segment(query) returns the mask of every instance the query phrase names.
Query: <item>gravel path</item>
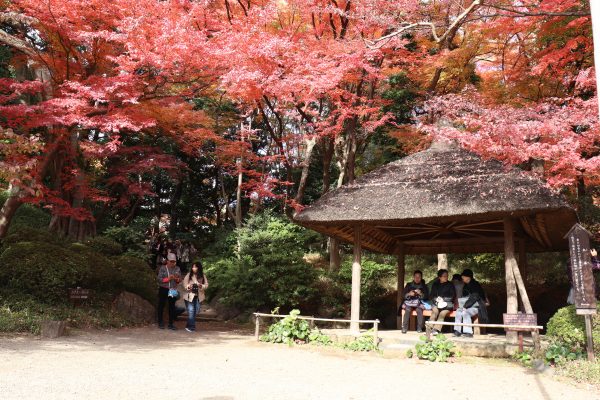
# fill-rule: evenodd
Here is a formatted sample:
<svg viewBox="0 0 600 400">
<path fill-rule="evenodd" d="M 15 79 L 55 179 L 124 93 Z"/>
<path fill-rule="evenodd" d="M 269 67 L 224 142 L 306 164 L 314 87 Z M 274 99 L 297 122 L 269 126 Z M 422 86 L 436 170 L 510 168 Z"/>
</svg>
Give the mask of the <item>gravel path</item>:
<svg viewBox="0 0 600 400">
<path fill-rule="evenodd" d="M 203 399 L 221 400 L 246 399 L 459 399 L 521 399 L 534 400 L 538 399 L 585 400 L 600 399 L 600 394 L 592 389 L 585 389 L 499 361 L 464 360 L 454 364 L 437 364 L 369 354 L 356 354 L 334 349 L 312 349 L 255 343 L 248 332 L 236 331 L 217 324 L 202 324 L 200 333 L 190 334 L 182 330 L 174 332 L 152 328 L 126 329 L 108 332 L 79 332 L 72 336 L 51 340 L 28 337 L 0 338 L 0 394 L 2 399 L 126 399 L 161 400 L 179 398 L 188 400 Z"/>
</svg>

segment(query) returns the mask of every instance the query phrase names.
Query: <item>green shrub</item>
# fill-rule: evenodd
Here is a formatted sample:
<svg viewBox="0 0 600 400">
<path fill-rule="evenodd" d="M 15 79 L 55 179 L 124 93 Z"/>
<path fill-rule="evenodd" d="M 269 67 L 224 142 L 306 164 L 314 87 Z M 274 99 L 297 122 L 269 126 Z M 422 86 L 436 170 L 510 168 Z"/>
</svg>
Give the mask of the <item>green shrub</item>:
<svg viewBox="0 0 600 400">
<path fill-rule="evenodd" d="M 564 344 L 573 349 L 584 349 L 586 345 L 585 328 L 585 324 L 584 317 L 576 314 L 575 306 L 570 306 L 559 309 L 549 321 L 547 325 L 547 335 L 556 341 Z M 599 313 L 593 317 L 593 325 L 594 351 L 600 354 L 600 303 L 598 306 Z"/>
<path fill-rule="evenodd" d="M 123 289 L 139 295 L 154 303 L 156 299 L 156 279 L 154 273 L 143 260 L 127 256 L 108 257 L 81 243 L 73 243 L 66 245 L 38 242 L 21 242 L 8 245 L 0 255 L 0 286 L 30 294 L 39 301 L 56 304 L 67 303 L 68 289 L 79 286 L 94 290 L 91 301 L 99 303 L 109 300 Z"/>
<path fill-rule="evenodd" d="M 282 343 L 290 345 L 295 343 L 302 344 L 311 344 L 321 346 L 333 346 L 347 350 L 356 351 L 377 351 L 379 346 L 375 345 L 371 330 L 356 338 L 352 341 L 347 343 L 334 343 L 330 337 L 324 334 L 317 328 L 311 328 L 309 322 L 306 320 L 298 318 L 300 314 L 300 310 L 294 309 L 285 317 L 270 326 L 265 334 L 260 336 L 260 341 L 275 343 Z"/>
<path fill-rule="evenodd" d="M 124 256 L 114 257 L 112 260 L 118 273 L 118 279 L 122 288 L 127 291 L 134 293 L 155 304 L 157 300 L 157 282 L 155 273 L 149 267 L 145 261 L 138 258 L 122 255 Z"/>
<path fill-rule="evenodd" d="M 431 342 L 427 340 L 425 336 L 421 336 L 420 340 L 422 340 L 415 346 L 417 358 L 427 360 L 434 362 L 447 362 L 450 357 L 458 356 L 460 355 L 457 351 L 453 342 L 449 340 L 442 334 L 437 334 Z"/>
<path fill-rule="evenodd" d="M 388 264 L 384 264 L 368 259 L 364 259 L 361 263 L 361 312 L 363 316 L 368 315 L 373 305 L 388 292 L 389 283 L 392 279 L 395 285 L 396 275 L 396 267 Z M 338 287 L 337 293 L 343 293 L 345 296 L 341 298 L 337 297 L 338 301 L 342 301 L 345 306 L 350 303 L 350 298 L 352 278 L 352 260 L 346 259 L 342 264 L 338 273 L 332 277 L 335 283 Z"/>
<path fill-rule="evenodd" d="M 546 350 L 544 356 L 546 364 L 555 365 L 562 364 L 569 361 L 573 361 L 577 359 L 583 358 L 584 354 L 580 348 L 573 348 L 569 346 L 559 342 L 555 342 L 550 344 Z"/>
<path fill-rule="evenodd" d="M 261 336 L 259 340 L 274 343 L 284 343 L 290 345 L 296 342 L 307 343 L 311 333 L 311 329 L 308 321 L 298 318 L 300 311 L 294 308 L 288 315 L 277 322 L 269 326 L 267 333 Z"/>
<path fill-rule="evenodd" d="M 103 329 L 127 326 L 135 326 L 134 322 L 129 320 L 127 316 L 112 312 L 108 304 L 92 307 L 88 305 L 74 307 L 70 304 L 43 304 L 33 297 L 14 290 L 0 289 L 0 332 L 26 332 L 39 335 L 42 320 L 65 320 L 70 328 L 99 328 Z"/>
<path fill-rule="evenodd" d="M 54 233 L 52 233 L 46 229 L 39 229 L 26 226 L 17 226 L 9 232 L 9 233 L 2 241 L 3 246 L 5 247 L 15 243 L 24 242 L 36 242 L 56 244 L 62 244 L 67 243 L 67 240 Z"/>
<path fill-rule="evenodd" d="M 374 339 L 369 330 L 367 333 L 357 337 L 351 342 L 340 344 L 342 348 L 353 351 L 366 351 L 364 352 L 377 351 L 379 346 L 374 343 Z"/>
<path fill-rule="evenodd" d="M 532 350 L 525 350 L 521 352 L 519 351 L 518 350 L 515 354 L 511 357 L 523 365 L 527 367 L 532 367 L 534 359 Z"/>
<path fill-rule="evenodd" d="M 314 283 L 317 275 L 315 270 L 303 260 L 306 243 L 313 236 L 300 227 L 282 218 L 277 218 L 267 214 L 252 217 L 247 226 L 232 235 L 239 235 L 240 247 L 239 257 L 233 257 L 215 260 L 205 260 L 206 273 L 210 283 L 209 298 L 219 293 L 224 304 L 244 310 L 272 309 L 278 307 L 284 310 L 302 306 L 311 302 L 316 294 Z M 229 251 L 230 255 L 236 252 L 234 248 Z"/>
<path fill-rule="evenodd" d="M 9 229 L 9 233 L 18 228 L 23 226 L 35 229 L 46 229 L 49 225 L 51 217 L 49 213 L 32 204 L 22 204 L 17 210 L 11 221 Z M 8 196 L 8 191 L 0 191 L 0 208 L 4 203 Z"/>
<path fill-rule="evenodd" d="M 94 238 L 89 240 L 85 244 L 96 251 L 108 256 L 114 256 L 119 255 L 123 253 L 123 246 L 119 243 L 113 239 L 108 237 L 102 236 L 98 236 Z"/>
<path fill-rule="evenodd" d="M 78 286 L 89 287 L 92 271 L 86 258 L 68 248 L 49 243 L 39 242 L 23 242 L 13 244 L 4 249 L 0 257 L 0 286 L 11 288 L 30 294 L 40 301 L 50 303 L 62 303 L 67 299 L 67 289 Z"/>
<path fill-rule="evenodd" d="M 145 238 L 144 233 L 131 227 L 112 227 L 104 230 L 103 236 L 120 244 L 124 252 L 131 256 L 144 259 L 148 254 L 144 244 Z"/>
<path fill-rule="evenodd" d="M 86 284 L 88 288 L 103 292 L 114 293 L 120 288 L 120 280 L 112 260 L 103 254 L 88 246 L 80 243 L 72 243 L 67 248 L 76 254 L 84 258 L 86 267 L 89 268 L 90 274 Z"/>
</svg>

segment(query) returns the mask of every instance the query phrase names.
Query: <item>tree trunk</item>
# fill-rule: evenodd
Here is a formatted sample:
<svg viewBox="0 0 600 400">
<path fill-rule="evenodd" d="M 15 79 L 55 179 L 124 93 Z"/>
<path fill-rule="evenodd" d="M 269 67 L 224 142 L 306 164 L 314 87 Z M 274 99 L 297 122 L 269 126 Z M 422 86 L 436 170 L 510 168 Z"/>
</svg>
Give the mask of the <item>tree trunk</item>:
<svg viewBox="0 0 600 400">
<path fill-rule="evenodd" d="M 323 141 L 323 179 L 322 195 L 328 192 L 331 184 L 331 163 L 334 153 L 335 145 L 334 139 L 327 137 Z"/>
<path fill-rule="evenodd" d="M 438 268 L 436 269 L 440 270 L 443 269 L 448 270 L 448 259 L 447 254 L 439 254 L 437 255 L 438 261 Z"/>
<path fill-rule="evenodd" d="M 183 181 L 184 177 L 180 177 L 177 182 L 173 196 L 171 200 L 171 204 L 170 217 L 171 217 L 169 229 L 169 236 L 174 239 L 178 231 L 179 219 L 179 215 L 178 204 L 181 198 L 182 193 L 183 189 Z"/>
<path fill-rule="evenodd" d="M 123 226 L 128 226 L 136 216 L 140 206 L 141 205 L 143 201 L 143 197 L 138 197 L 133 205 L 130 210 L 128 214 L 122 221 Z"/>
<path fill-rule="evenodd" d="M 21 205 L 22 204 L 20 192 L 19 188 L 11 184 L 9 187 L 9 195 L 7 199 L 0 210 L 0 240 L 4 238 L 7 235 L 10 224 L 16 212 Z"/>
<path fill-rule="evenodd" d="M 301 205 L 304 195 L 308 179 L 311 161 L 313 152 L 316 142 L 316 138 L 305 139 L 306 146 L 305 155 L 303 162 L 303 167 L 302 171 L 298 189 L 295 199 L 296 203 Z"/>
</svg>

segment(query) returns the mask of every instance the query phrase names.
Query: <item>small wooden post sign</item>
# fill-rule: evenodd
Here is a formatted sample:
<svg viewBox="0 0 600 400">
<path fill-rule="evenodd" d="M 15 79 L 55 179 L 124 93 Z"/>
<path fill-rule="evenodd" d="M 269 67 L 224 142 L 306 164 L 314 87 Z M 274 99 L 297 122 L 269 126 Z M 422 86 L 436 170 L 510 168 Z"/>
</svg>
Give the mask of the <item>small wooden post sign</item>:
<svg viewBox="0 0 600 400">
<path fill-rule="evenodd" d="M 519 313 L 513 314 L 503 313 L 503 325 L 510 325 L 537 326 L 537 314 L 533 313 L 534 314 Z M 534 330 L 527 328 L 506 328 L 505 331 L 517 331 L 518 335 L 519 351 L 523 353 L 523 332 L 533 332 Z"/>
<path fill-rule="evenodd" d="M 574 299 L 575 299 L 576 313 L 585 316 L 588 360 L 592 361 L 595 359 L 593 351 L 592 322 L 592 315 L 597 314 L 595 294 L 595 284 L 592 269 L 590 238 L 591 234 L 583 227 L 580 224 L 576 223 L 567 234 L 569 246 Z"/>
<path fill-rule="evenodd" d="M 81 304 L 81 303 L 89 298 L 90 294 L 90 289 L 84 289 L 80 287 L 76 287 L 78 288 L 73 288 L 69 289 L 69 300 L 75 305 Z"/>
<path fill-rule="evenodd" d="M 579 224 L 575 224 L 568 233 L 572 278 L 575 303 L 578 314 L 596 314 L 595 284 L 592 269 L 590 242 L 590 233 Z"/>
</svg>

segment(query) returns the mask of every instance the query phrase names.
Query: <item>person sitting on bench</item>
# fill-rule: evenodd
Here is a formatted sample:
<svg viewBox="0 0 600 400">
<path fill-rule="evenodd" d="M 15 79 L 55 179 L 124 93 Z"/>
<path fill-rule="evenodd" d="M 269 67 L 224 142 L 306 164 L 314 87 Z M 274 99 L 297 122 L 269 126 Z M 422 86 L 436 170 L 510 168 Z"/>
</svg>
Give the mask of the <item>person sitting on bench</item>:
<svg viewBox="0 0 600 400">
<path fill-rule="evenodd" d="M 454 308 L 454 302 L 456 293 L 454 284 L 448 280 L 449 272 L 445 269 L 440 269 L 437 273 L 438 278 L 432 285 L 429 298 L 433 306 L 430 320 L 443 322 L 446 317 Z M 432 332 L 433 335 L 437 335 L 442 329 L 442 325 L 434 325 Z"/>
<path fill-rule="evenodd" d="M 399 316 L 401 313 L 401 309 L 405 310 L 402 322 L 402 333 L 407 333 L 410 316 L 413 310 L 415 310 L 417 314 L 417 332 L 422 332 L 424 322 L 423 313 L 423 306 L 420 302 L 428 298 L 428 289 L 422 277 L 422 273 L 420 270 L 416 270 L 413 274 L 413 281 L 408 283 L 403 290 L 403 296 L 404 300 L 401 308 L 399 311 Z"/>
<path fill-rule="evenodd" d="M 471 324 L 473 316 L 478 315 L 478 319 L 481 324 L 487 322 L 487 311 L 486 307 L 489 303 L 484 291 L 479 282 L 474 279 L 473 275 L 473 271 L 469 269 L 465 269 L 461 275 L 464 285 L 462 292 L 462 296 L 458 298 L 458 309 L 456 310 L 455 323 L 460 323 Z M 469 326 L 465 326 L 455 325 L 454 330 L 454 335 L 457 336 L 473 337 L 473 327 Z"/>
</svg>

